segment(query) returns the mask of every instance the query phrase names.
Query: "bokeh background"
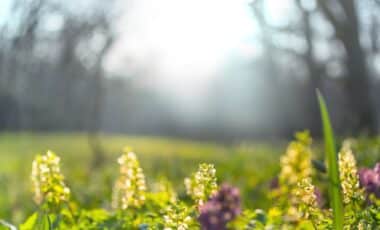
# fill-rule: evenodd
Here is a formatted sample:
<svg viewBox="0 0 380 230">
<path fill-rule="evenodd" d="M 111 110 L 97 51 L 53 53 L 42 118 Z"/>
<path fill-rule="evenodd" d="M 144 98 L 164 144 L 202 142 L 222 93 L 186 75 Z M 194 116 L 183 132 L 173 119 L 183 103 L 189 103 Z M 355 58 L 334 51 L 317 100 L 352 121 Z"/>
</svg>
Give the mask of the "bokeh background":
<svg viewBox="0 0 380 230">
<path fill-rule="evenodd" d="M 287 137 L 297 129 L 310 129 L 316 135 L 320 134 L 319 116 L 315 96 L 315 89 L 319 88 L 327 98 L 336 130 L 340 134 L 366 133 L 373 134 L 378 130 L 379 106 L 379 18 L 380 2 L 375 0 L 281 0 L 235 0 L 180 1 L 170 0 L 118 0 L 106 1 L 86 0 L 76 1 L 38 0 L 1 0 L 0 8 L 0 130 L 109 132 L 184 137 L 222 140 L 279 137 Z"/>
<path fill-rule="evenodd" d="M 136 150 L 151 184 L 158 175 L 167 177 L 183 193 L 182 179 L 201 162 L 215 162 L 219 178 L 240 187 L 247 206 L 265 208 L 271 204 L 265 195 L 270 182 L 279 170 L 278 160 L 287 140 L 298 130 L 308 129 L 317 140 L 322 134 L 315 89 L 320 90 L 326 98 L 337 136 L 376 136 L 379 130 L 380 104 L 380 0 L 91 0 L 0 0 L 0 217 L 20 224 L 34 209 L 29 185 L 30 164 L 35 154 L 51 149 L 62 156 L 63 168 L 73 192 L 73 199 L 85 208 L 108 207 L 113 180 L 117 172 L 115 160 L 124 146 L 128 145 Z M 380 158 L 380 141 L 377 137 L 367 139 L 363 137 L 358 145 L 360 163 L 369 166 Z M 321 153 L 314 158 L 323 159 Z M 317 144 L 316 152 L 322 153 Z"/>
</svg>

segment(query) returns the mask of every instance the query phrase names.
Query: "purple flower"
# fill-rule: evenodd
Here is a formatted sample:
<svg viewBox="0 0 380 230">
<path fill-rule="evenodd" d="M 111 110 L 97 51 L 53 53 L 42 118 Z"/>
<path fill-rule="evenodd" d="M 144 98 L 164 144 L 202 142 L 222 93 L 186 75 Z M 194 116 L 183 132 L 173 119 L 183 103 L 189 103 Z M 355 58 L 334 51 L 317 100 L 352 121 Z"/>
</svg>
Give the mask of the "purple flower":
<svg viewBox="0 0 380 230">
<path fill-rule="evenodd" d="M 241 210 L 240 201 L 240 193 L 238 189 L 227 184 L 223 184 L 217 193 L 212 196 L 206 203 L 199 208 L 200 214 L 198 218 L 203 230 L 222 230 L 226 229 L 226 224 L 240 214 Z"/>
<path fill-rule="evenodd" d="M 316 187 L 315 186 L 314 193 L 316 197 L 316 200 L 319 207 L 323 207 L 325 201 L 323 197 L 323 195 L 320 189 Z"/>
<path fill-rule="evenodd" d="M 368 194 L 375 194 L 377 198 L 380 198 L 380 163 L 377 163 L 374 168 L 375 169 L 370 169 L 366 168 L 359 170 L 359 178 L 361 187 L 363 187 L 367 193 Z"/>
</svg>

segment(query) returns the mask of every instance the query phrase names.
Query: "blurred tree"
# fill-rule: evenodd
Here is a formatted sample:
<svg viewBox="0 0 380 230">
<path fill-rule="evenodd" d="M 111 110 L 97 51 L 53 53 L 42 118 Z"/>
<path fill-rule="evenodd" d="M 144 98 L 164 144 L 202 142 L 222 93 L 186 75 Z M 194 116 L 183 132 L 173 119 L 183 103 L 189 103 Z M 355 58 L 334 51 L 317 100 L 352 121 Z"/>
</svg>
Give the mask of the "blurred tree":
<svg viewBox="0 0 380 230">
<path fill-rule="evenodd" d="M 23 130 L 43 130 L 84 131 L 88 133 L 89 143 L 94 153 L 94 166 L 103 161 L 102 150 L 98 137 L 100 130 L 193 137 L 226 139 L 268 136 L 287 136 L 296 129 L 310 128 L 314 135 L 320 130 L 319 113 L 315 98 L 315 88 L 321 88 L 329 97 L 335 123 L 341 134 L 346 128 L 356 132 L 366 129 L 372 134 L 376 129 L 375 118 L 380 109 L 380 101 L 376 95 L 380 85 L 379 80 L 370 77 L 379 73 L 379 0 L 291 0 L 289 6 L 291 10 L 280 22 L 273 20 L 265 0 L 252 1 L 254 15 L 258 28 L 255 44 L 260 52 L 252 60 L 226 67 L 206 93 L 213 96 L 207 99 L 200 111 L 179 110 L 177 105 L 192 107 L 163 90 L 157 88 L 159 78 L 154 59 L 147 54 L 140 54 L 145 66 L 134 73 L 134 78 L 125 78 L 125 72 L 119 72 L 120 78 L 109 78 L 103 66 L 118 36 L 115 29 L 118 19 L 115 15 L 114 1 L 11 0 L 15 3 L 9 15 L 0 26 L 0 129 Z"/>
<path fill-rule="evenodd" d="M 266 75 L 269 83 L 272 87 L 272 102 L 274 111 L 279 111 L 283 104 L 281 100 L 283 98 L 281 95 L 279 76 L 279 71 L 277 67 L 278 65 L 275 58 L 276 53 L 276 49 L 273 43 L 273 39 L 271 35 L 270 29 L 263 13 L 263 6 L 261 1 L 254 1 L 252 4 L 252 8 L 254 12 L 254 16 L 258 23 L 260 31 L 260 41 L 262 44 L 264 49 L 263 60 L 264 64 L 263 67 L 263 71 Z M 278 116 L 276 116 L 274 121 L 275 125 L 273 126 L 275 129 L 274 131 L 275 135 L 281 136 L 285 133 L 284 126 L 284 119 L 282 119 Z"/>
<path fill-rule="evenodd" d="M 113 1 L 103 2 L 94 1 L 88 9 L 73 8 L 69 3 L 52 0 L 14 0 L 9 18 L 2 26 L 0 40 L 0 97 L 3 102 L 0 106 L 1 113 L 0 118 L 0 127 L 10 129 L 26 129 L 49 130 L 55 129 L 66 130 L 88 130 L 90 138 L 89 142 L 95 153 L 95 158 L 99 158 L 100 146 L 96 138 L 101 125 L 101 106 L 103 98 L 104 59 L 111 47 L 116 36 L 112 24 L 114 19 Z"/>
<path fill-rule="evenodd" d="M 115 40 L 115 35 L 112 30 L 111 24 L 106 20 L 104 19 L 98 24 L 103 26 L 104 40 L 103 45 L 100 49 L 96 56 L 94 63 L 93 71 L 94 81 L 94 97 L 92 105 L 90 111 L 93 117 L 88 120 L 90 121 L 89 128 L 89 143 L 93 150 L 94 154 L 94 160 L 93 164 L 95 168 L 100 165 L 104 162 L 104 158 L 103 151 L 100 144 L 99 136 L 100 128 L 101 128 L 102 106 L 104 102 L 104 90 L 105 88 L 103 80 L 104 76 L 103 63 L 106 55 L 112 46 Z"/>
<path fill-rule="evenodd" d="M 306 84 L 306 95 L 304 104 L 306 108 L 307 114 L 304 119 L 307 120 L 306 127 L 316 134 L 320 133 L 321 128 L 317 101 L 315 95 L 315 90 L 321 87 L 321 77 L 325 75 L 325 70 L 323 66 L 315 57 L 314 44 L 315 37 L 312 23 L 312 14 L 315 14 L 316 9 L 312 8 L 310 9 L 304 6 L 303 2 L 300 0 L 295 0 L 296 13 L 301 15 L 299 23 L 285 26 L 278 26 L 272 25 L 270 21 L 266 19 L 265 14 L 266 9 L 263 4 L 266 1 L 260 0 L 256 0 L 252 4 L 256 18 L 261 29 L 261 33 L 263 37 L 261 41 L 264 46 L 266 52 L 265 56 L 271 57 L 267 61 L 268 69 L 267 73 L 271 78 L 275 78 L 271 75 L 277 76 L 281 74 L 279 71 L 275 71 L 277 63 L 274 54 L 281 52 L 287 54 L 289 59 L 298 59 L 306 69 L 308 80 Z M 289 34 L 295 35 L 305 43 L 305 49 L 284 46 L 277 44 L 273 44 L 271 36 L 276 35 L 276 33 Z M 281 107 L 281 95 L 277 95 L 278 107 Z M 279 94 L 281 90 L 274 90 L 274 94 Z M 274 85 L 278 84 L 274 79 L 271 83 Z M 281 122 L 286 123 L 286 121 Z"/>
<path fill-rule="evenodd" d="M 346 90 L 351 106 L 351 110 L 353 117 L 353 130 L 366 130 L 371 134 L 376 134 L 376 126 L 374 110 L 371 100 L 370 81 L 370 75 L 367 64 L 367 58 L 364 50 L 361 44 L 360 35 L 360 22 L 358 14 L 357 1 L 353 0 L 338 0 L 334 1 L 318 0 L 317 1 L 319 8 L 334 30 L 335 34 L 335 38 L 341 42 L 344 48 L 346 55 L 345 60 L 347 71 Z"/>
<path fill-rule="evenodd" d="M 366 131 L 370 134 L 375 134 L 377 129 L 375 108 L 371 97 L 371 92 L 372 88 L 370 87 L 371 75 L 370 67 L 367 62 L 367 59 L 371 54 L 367 52 L 366 48 L 361 40 L 364 32 L 361 28 L 362 24 L 370 24 L 370 36 L 372 52 L 377 52 L 378 32 L 378 17 L 373 17 L 370 23 L 360 20 L 359 13 L 358 1 L 352 0 L 336 0 L 332 1 L 322 0 L 309 1 L 301 0 L 293 0 L 294 5 L 292 18 L 294 21 L 289 20 L 290 24 L 280 25 L 274 25 L 267 19 L 266 14 L 269 10 L 264 7 L 260 9 L 256 7 L 255 14 L 261 27 L 265 27 L 271 31 L 272 36 L 287 34 L 294 37 L 304 42 L 294 46 L 287 44 L 277 42 L 273 49 L 266 52 L 275 52 L 275 50 L 288 54 L 288 59 L 297 59 L 307 71 L 308 79 L 308 92 L 310 92 L 305 98 L 310 99 L 305 101 L 307 116 L 305 116 L 310 118 L 307 126 L 315 133 L 320 133 L 320 122 L 317 104 L 315 98 L 315 88 L 324 88 L 323 81 L 324 76 L 331 76 L 330 70 L 335 63 L 343 63 L 345 71 L 338 73 L 340 77 L 344 77 L 344 84 L 347 101 L 349 105 L 349 111 L 345 113 L 346 118 L 346 131 L 355 132 L 360 131 Z M 323 55 L 330 58 L 317 58 L 316 44 L 324 44 L 332 48 Z M 333 35 L 329 37 L 329 33 L 320 29 L 329 26 L 333 29 Z M 333 50 L 339 51 L 340 44 L 343 48 L 343 55 L 335 54 Z M 255 6 L 262 4 L 266 1 L 257 0 L 252 3 Z M 365 6 L 365 12 L 371 12 L 370 6 Z M 378 4 L 378 0 L 373 0 Z M 319 19 L 324 19 L 324 23 Z M 266 39 L 263 44 L 268 42 Z"/>
</svg>

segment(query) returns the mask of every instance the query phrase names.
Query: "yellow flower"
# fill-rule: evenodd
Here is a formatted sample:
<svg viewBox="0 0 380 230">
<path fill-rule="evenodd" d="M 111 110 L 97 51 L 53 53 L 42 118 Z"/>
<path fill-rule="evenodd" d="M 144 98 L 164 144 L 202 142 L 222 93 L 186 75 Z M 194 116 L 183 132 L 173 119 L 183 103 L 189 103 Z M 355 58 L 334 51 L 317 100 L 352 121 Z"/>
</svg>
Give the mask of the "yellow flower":
<svg viewBox="0 0 380 230">
<path fill-rule="evenodd" d="M 70 189 L 65 185 L 64 181 L 64 177 L 60 170 L 60 158 L 55 154 L 51 151 L 47 151 L 46 155 L 37 155 L 32 163 L 32 174 L 31 172 L 32 189 L 34 193 L 34 200 L 36 204 L 41 205 L 46 204 L 46 208 L 51 211 L 59 208 L 61 204 L 68 201 L 70 196 Z"/>
<path fill-rule="evenodd" d="M 272 219 L 280 217 L 282 214 L 281 210 L 280 209 L 276 207 L 271 207 L 273 208 L 270 208 L 268 212 L 268 216 L 272 218 Z"/>
<path fill-rule="evenodd" d="M 216 170 L 212 164 L 200 164 L 198 171 L 189 178 L 185 178 L 185 185 L 187 194 L 192 197 L 198 206 L 202 205 L 206 201 L 207 201 L 209 197 L 217 191 L 217 187 Z"/>
<path fill-rule="evenodd" d="M 315 188 L 312 184 L 311 182 L 311 178 L 305 178 L 298 183 L 298 188 L 296 194 L 301 202 L 309 208 L 307 209 L 313 209 L 318 207 L 316 194 L 315 193 Z"/>
<path fill-rule="evenodd" d="M 166 209 L 163 218 L 164 226 L 164 230 L 188 230 L 192 224 L 193 220 L 190 215 L 191 211 L 191 210 L 183 206 L 177 205 L 169 205 Z"/>
<path fill-rule="evenodd" d="M 125 210 L 129 207 L 133 207 L 137 208 L 144 204 L 145 200 L 146 185 L 145 181 L 145 177 L 135 154 L 128 149 L 124 149 L 124 153 L 118 159 L 118 163 L 120 166 L 120 172 L 119 177 L 115 183 L 113 190 L 112 204 L 113 208 Z"/>
<path fill-rule="evenodd" d="M 292 187 L 294 187 L 304 178 L 310 177 L 312 173 L 311 158 L 311 147 L 310 149 L 311 142 L 311 138 L 309 137 L 309 133 L 305 131 L 306 132 L 301 132 L 296 134 L 296 140 L 291 142 L 288 147 L 284 156 L 282 156 L 280 160 L 281 166 L 281 171 L 279 176 L 280 184 Z"/>
<path fill-rule="evenodd" d="M 299 201 L 296 194 L 298 190 L 298 184 L 305 178 L 309 178 L 312 176 L 311 153 L 312 155 L 311 146 L 312 141 L 308 131 L 295 133 L 296 140 L 292 141 L 288 146 L 285 154 L 281 157 L 280 161 L 281 169 L 279 176 L 279 187 L 272 192 L 271 194 L 273 197 L 278 199 L 278 205 L 284 210 L 286 210 L 284 214 L 289 221 L 295 221 L 300 218 L 300 214 L 297 209 Z"/>
<path fill-rule="evenodd" d="M 364 200 L 363 192 L 360 188 L 359 183 L 358 169 L 357 171 L 356 161 L 351 149 L 350 143 L 349 141 L 345 141 L 341 150 L 339 153 L 339 162 L 338 160 L 341 184 L 343 196 L 343 201 L 346 205 L 351 202 L 358 201 L 360 202 Z"/>
</svg>

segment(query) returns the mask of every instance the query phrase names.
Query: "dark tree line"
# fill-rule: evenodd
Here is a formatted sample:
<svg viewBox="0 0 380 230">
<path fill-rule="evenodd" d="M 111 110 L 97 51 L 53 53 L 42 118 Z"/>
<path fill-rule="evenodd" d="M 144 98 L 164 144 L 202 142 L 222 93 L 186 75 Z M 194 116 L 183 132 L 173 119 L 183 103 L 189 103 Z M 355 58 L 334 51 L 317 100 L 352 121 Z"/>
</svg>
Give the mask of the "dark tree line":
<svg viewBox="0 0 380 230">
<path fill-rule="evenodd" d="M 68 6 L 57 1 L 43 0 L 33 0 L 29 1 L 14 1 L 10 17 L 1 29 L 0 52 L 0 71 L 1 117 L 0 128 L 22 130 L 28 129 L 41 130 L 49 130 L 53 129 L 68 130 L 76 129 L 96 132 L 99 118 L 102 93 L 103 60 L 114 40 L 114 33 L 110 23 L 111 19 L 108 10 L 87 9 L 86 15 L 79 15 L 71 10 Z M 48 21 L 55 22 L 54 28 L 49 28 Z"/>
</svg>

